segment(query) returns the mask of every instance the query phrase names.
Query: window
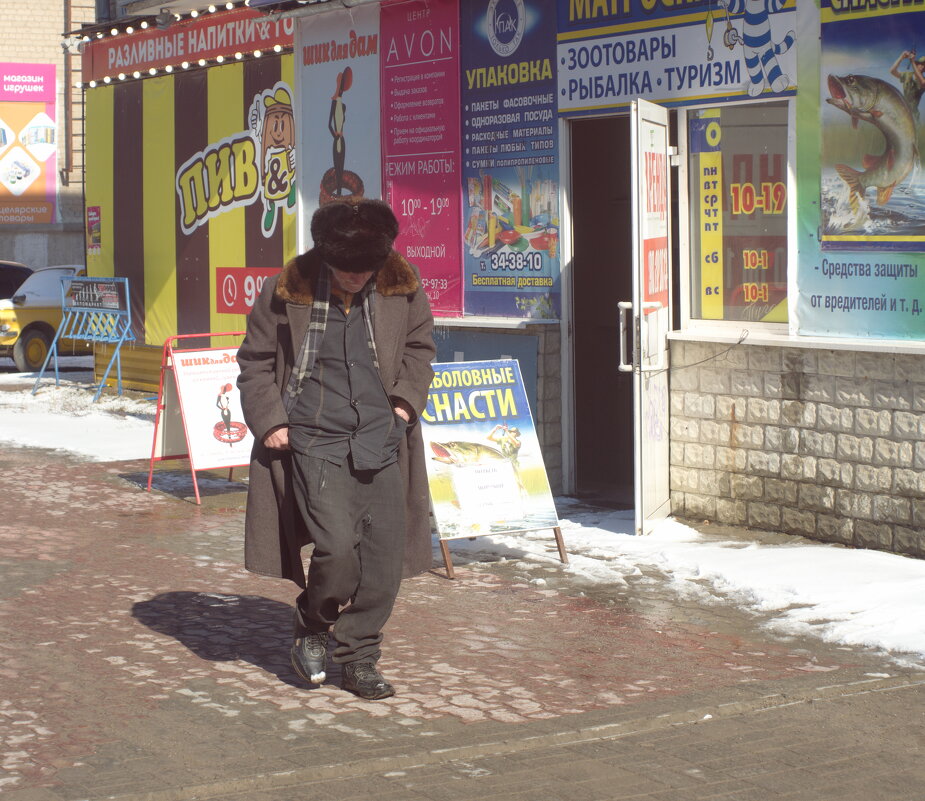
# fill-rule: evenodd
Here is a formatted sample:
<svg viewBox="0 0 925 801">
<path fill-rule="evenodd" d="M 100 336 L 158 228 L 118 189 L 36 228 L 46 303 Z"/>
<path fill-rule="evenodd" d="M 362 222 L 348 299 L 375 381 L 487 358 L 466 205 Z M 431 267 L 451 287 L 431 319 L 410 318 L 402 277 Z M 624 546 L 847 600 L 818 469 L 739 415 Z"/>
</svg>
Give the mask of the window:
<svg viewBox="0 0 925 801">
<path fill-rule="evenodd" d="M 787 323 L 787 301 L 788 107 L 787 102 L 733 105 L 689 111 L 687 116 L 690 235 L 690 319 Z"/>
</svg>

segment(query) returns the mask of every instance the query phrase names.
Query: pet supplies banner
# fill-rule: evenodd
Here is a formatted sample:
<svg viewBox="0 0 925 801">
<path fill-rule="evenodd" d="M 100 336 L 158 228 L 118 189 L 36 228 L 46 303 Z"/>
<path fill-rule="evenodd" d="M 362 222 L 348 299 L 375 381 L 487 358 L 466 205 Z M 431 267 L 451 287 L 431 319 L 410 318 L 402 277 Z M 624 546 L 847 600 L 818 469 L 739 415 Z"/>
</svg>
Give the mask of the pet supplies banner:
<svg viewBox="0 0 925 801">
<path fill-rule="evenodd" d="M 795 28 L 795 0 L 709 0 L 703 3 L 656 3 L 649 0 L 627 0 L 610 3 L 575 0 L 558 0 L 558 96 L 560 113 L 572 115 L 595 113 L 608 109 L 628 106 L 636 97 L 667 105 L 687 105 L 705 102 L 794 94 L 796 73 Z"/>
</svg>

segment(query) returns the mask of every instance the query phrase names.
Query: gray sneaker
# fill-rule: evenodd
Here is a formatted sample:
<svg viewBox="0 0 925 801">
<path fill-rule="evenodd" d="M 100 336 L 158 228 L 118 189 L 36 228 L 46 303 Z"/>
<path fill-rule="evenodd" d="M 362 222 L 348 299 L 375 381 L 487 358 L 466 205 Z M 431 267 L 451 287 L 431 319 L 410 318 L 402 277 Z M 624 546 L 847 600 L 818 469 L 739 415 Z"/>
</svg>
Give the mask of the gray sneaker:
<svg viewBox="0 0 925 801">
<path fill-rule="evenodd" d="M 392 697 L 396 693 L 393 687 L 378 671 L 373 662 L 365 661 L 347 663 L 343 665 L 343 675 L 342 688 L 368 700 L 377 700 Z"/>
<path fill-rule="evenodd" d="M 291 649 L 291 663 L 293 668 L 300 677 L 311 683 L 320 684 L 326 679 L 326 663 L 328 632 L 307 632 L 304 636 L 295 638 Z"/>
</svg>

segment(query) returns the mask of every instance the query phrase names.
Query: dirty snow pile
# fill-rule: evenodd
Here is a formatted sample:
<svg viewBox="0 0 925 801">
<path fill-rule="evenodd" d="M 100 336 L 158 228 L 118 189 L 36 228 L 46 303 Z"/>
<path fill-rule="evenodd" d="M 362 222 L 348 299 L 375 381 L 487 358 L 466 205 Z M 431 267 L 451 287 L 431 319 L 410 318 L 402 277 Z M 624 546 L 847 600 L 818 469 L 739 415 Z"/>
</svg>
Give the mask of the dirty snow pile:
<svg viewBox="0 0 925 801">
<path fill-rule="evenodd" d="M 0 372 L 0 443 L 63 450 L 96 461 L 111 461 L 150 458 L 156 400 L 137 400 L 123 396 L 103 394 L 95 404 L 92 400 L 95 393 L 92 369 L 80 370 L 84 366 L 92 368 L 92 356 L 60 360 L 68 364 L 68 370 L 60 372 L 60 385 L 56 387 L 54 373 L 44 375 L 35 395 L 31 394 L 36 382 L 36 373 Z M 0 359 L 0 371 L 5 362 Z"/>
<path fill-rule="evenodd" d="M 925 560 L 782 537 L 771 543 L 741 538 L 704 535 L 669 518 L 647 537 L 634 537 L 632 512 L 592 508 L 566 498 L 556 498 L 570 564 L 561 567 L 551 531 L 489 536 L 452 541 L 452 550 L 460 557 L 518 560 L 529 568 L 556 565 L 578 584 L 624 589 L 629 581 L 669 582 L 677 596 L 705 603 L 732 603 L 763 618 L 766 624 L 782 635 L 812 635 L 837 644 L 866 646 L 887 651 L 902 664 L 925 667 Z M 94 404 L 91 372 L 66 372 L 56 389 L 53 377 L 44 379 L 36 395 L 31 395 L 35 374 L 16 374 L 0 362 L 0 444 L 66 450 L 96 462 L 150 458 L 156 400 L 105 395 Z"/>
<path fill-rule="evenodd" d="M 708 604 L 728 602 L 761 616 L 772 630 L 783 636 L 814 636 L 833 643 L 864 646 L 890 652 L 900 664 L 925 668 L 925 561 L 878 551 L 846 548 L 782 535 L 777 544 L 761 544 L 744 538 L 708 536 L 674 520 L 666 519 L 649 536 L 635 537 L 632 511 L 591 510 L 566 498 L 555 499 L 570 563 L 566 570 L 591 583 L 619 584 L 631 581 L 670 582 L 677 596 Z M 452 550 L 548 564 L 559 564 L 552 532 L 542 532 L 454 541 Z"/>
</svg>

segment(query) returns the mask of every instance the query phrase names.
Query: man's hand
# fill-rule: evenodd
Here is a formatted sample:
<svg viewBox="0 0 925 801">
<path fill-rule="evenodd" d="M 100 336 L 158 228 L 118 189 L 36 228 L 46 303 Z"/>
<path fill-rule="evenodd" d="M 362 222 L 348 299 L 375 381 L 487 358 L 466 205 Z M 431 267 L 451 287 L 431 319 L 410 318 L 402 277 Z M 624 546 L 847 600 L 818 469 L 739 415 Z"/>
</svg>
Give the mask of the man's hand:
<svg viewBox="0 0 925 801">
<path fill-rule="evenodd" d="M 402 400 L 397 398 L 393 400 L 393 410 L 396 415 L 400 417 L 406 422 L 410 422 L 413 412 L 409 404 Z"/>
<path fill-rule="evenodd" d="M 264 437 L 263 442 L 264 446 L 271 449 L 285 451 L 290 449 L 289 443 L 288 428 L 286 425 L 273 430 Z"/>
</svg>

